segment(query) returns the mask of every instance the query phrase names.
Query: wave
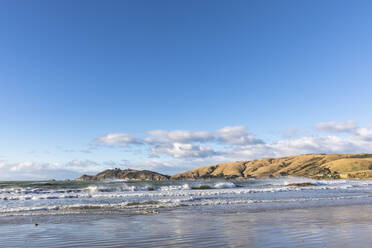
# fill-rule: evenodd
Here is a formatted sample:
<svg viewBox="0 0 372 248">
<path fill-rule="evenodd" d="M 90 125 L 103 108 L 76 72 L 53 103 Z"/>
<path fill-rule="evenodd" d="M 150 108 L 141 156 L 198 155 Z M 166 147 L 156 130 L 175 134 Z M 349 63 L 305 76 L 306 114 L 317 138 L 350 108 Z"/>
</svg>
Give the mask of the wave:
<svg viewBox="0 0 372 248">
<path fill-rule="evenodd" d="M 214 186 L 214 188 L 218 189 L 229 188 L 233 188 L 237 187 L 237 185 L 231 182 L 218 182 L 220 183 L 216 183 Z"/>
<path fill-rule="evenodd" d="M 41 193 L 31 194 L 33 193 L 21 194 L 16 194 L 0 193 L 0 200 L 6 200 L 10 201 L 21 200 L 35 200 L 81 198 L 100 198 L 104 199 L 115 198 L 140 197 L 175 197 L 192 196 L 239 195 L 259 193 L 290 192 L 322 190 L 345 190 L 350 189 L 364 191 L 366 187 L 355 188 L 353 184 L 329 185 L 320 185 L 304 187 L 297 187 L 279 186 L 247 188 L 248 187 L 237 187 L 235 184 L 227 182 L 228 183 L 216 183 L 210 188 L 205 187 L 201 184 L 191 186 L 188 184 L 179 185 L 163 186 L 155 190 L 150 190 L 146 187 L 134 187 L 108 188 L 101 186 L 90 186 L 79 191 L 76 190 L 72 191 L 66 190 L 56 191 L 52 191 Z"/>
<path fill-rule="evenodd" d="M 305 202 L 317 202 L 322 201 L 336 203 L 341 200 L 345 200 L 368 199 L 370 203 L 372 200 L 370 195 L 357 195 L 353 196 L 323 197 L 309 197 L 311 198 L 302 197 L 286 199 L 217 199 L 192 198 L 182 199 L 155 200 L 143 201 L 125 201 L 117 203 L 84 204 L 59 205 L 24 207 L 17 207 L 4 209 L 0 209 L 0 216 L 8 216 L 21 215 L 25 216 L 30 215 L 55 214 L 75 214 L 86 213 L 86 211 L 98 211 L 102 210 L 115 211 L 122 211 L 126 210 L 130 213 L 136 213 L 132 211 L 140 211 L 157 209 L 162 208 L 171 208 L 183 206 L 185 207 L 200 206 L 236 205 L 244 204 L 244 205 L 253 207 L 257 204 L 277 204 L 276 207 L 285 207 L 285 204 L 302 204 Z"/>
<path fill-rule="evenodd" d="M 189 190 L 191 189 L 190 185 L 186 183 L 187 184 L 179 185 L 175 185 L 163 186 L 158 189 L 161 191 L 167 191 L 184 190 Z"/>
</svg>

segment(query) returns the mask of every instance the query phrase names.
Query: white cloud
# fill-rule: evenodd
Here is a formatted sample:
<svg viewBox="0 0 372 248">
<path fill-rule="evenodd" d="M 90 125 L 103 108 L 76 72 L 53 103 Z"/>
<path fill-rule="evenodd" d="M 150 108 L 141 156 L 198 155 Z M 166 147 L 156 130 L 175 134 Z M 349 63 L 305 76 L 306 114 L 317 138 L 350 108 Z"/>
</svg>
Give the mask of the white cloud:
<svg viewBox="0 0 372 248">
<path fill-rule="evenodd" d="M 192 159 L 205 159 L 214 158 L 229 161 L 239 159 L 253 159 L 261 157 L 277 156 L 286 156 L 295 154 L 314 153 L 358 152 L 370 152 L 371 145 L 369 141 L 372 141 L 372 130 L 365 128 L 357 128 L 356 121 L 349 121 L 342 123 L 330 122 L 316 124 L 317 129 L 332 132 L 336 135 L 324 136 L 311 136 L 302 131 L 302 138 L 300 135 L 270 143 L 266 143 L 262 140 L 249 133 L 244 126 L 230 126 L 224 127 L 213 132 L 199 131 L 177 130 L 170 131 L 162 130 L 155 130 L 148 132 L 148 136 L 143 141 L 147 146 L 152 155 L 157 157 L 165 155 L 175 158 Z M 98 139 L 109 144 L 120 143 L 135 143 L 139 140 L 127 134 L 110 134 Z M 349 136 L 338 136 L 337 133 L 345 133 Z"/>
<path fill-rule="evenodd" d="M 145 138 L 145 140 L 150 146 L 151 153 L 156 156 L 163 155 L 169 155 L 175 158 L 204 158 L 217 156 L 221 156 L 223 152 L 211 148 L 211 146 L 202 145 L 199 143 L 209 143 L 214 144 L 215 148 L 219 144 L 233 145 L 237 146 L 263 144 L 263 141 L 255 138 L 247 132 L 245 126 L 228 126 L 230 127 L 225 127 L 213 132 L 200 131 L 196 132 L 184 130 L 167 131 L 163 130 L 154 130 L 149 132 L 149 137 Z"/>
<path fill-rule="evenodd" d="M 252 145 L 265 143 L 261 140 L 255 138 L 247 132 L 245 127 L 243 126 L 229 126 L 220 129 L 215 132 L 217 138 L 220 142 L 235 145 Z"/>
<path fill-rule="evenodd" d="M 364 140 L 368 141 L 372 141 L 372 129 L 364 128 L 360 128 L 355 131 L 355 135 L 356 137 L 361 139 Z"/>
<path fill-rule="evenodd" d="M 201 158 L 210 157 L 219 154 L 219 153 L 215 151 L 211 148 L 207 146 L 196 145 L 190 144 L 177 143 L 173 143 L 171 144 L 167 144 L 157 145 L 151 146 L 151 151 L 153 155 L 159 155 L 164 154 L 169 155 L 176 158 L 194 158 L 196 157 Z"/>
<path fill-rule="evenodd" d="M 202 131 L 176 130 L 153 130 L 148 132 L 148 136 L 144 138 L 142 142 L 137 138 L 133 137 L 126 133 L 110 133 L 95 140 L 102 144 L 147 144 L 153 156 L 168 155 L 177 158 L 194 158 L 198 157 L 203 158 L 221 155 L 222 151 L 218 151 L 211 148 L 211 146 L 201 145 L 201 143 L 209 143 L 216 147 L 219 144 L 240 146 L 245 145 L 250 145 L 263 144 L 263 140 L 257 139 L 247 132 L 244 126 L 228 126 L 212 132 Z"/>
<path fill-rule="evenodd" d="M 222 128 L 214 132 L 210 132 L 202 131 L 196 132 L 184 130 L 167 131 L 163 130 L 154 130 L 149 132 L 149 136 L 144 140 L 150 145 L 150 149 L 153 155 L 160 155 L 165 154 L 177 158 L 203 158 L 216 156 L 220 156 L 224 151 L 218 151 L 213 149 L 209 146 L 200 145 L 200 143 L 204 143 L 208 142 L 214 144 L 220 143 L 230 145 L 249 145 L 262 144 L 263 141 L 255 138 L 247 132 L 245 126 L 231 126 Z"/>
<path fill-rule="evenodd" d="M 3 160 L 0 164 L 0 180 L 48 180 L 53 178 L 60 179 L 75 178 L 82 174 L 81 173 L 63 168 L 60 164 L 54 163 L 46 163 L 28 162 L 28 161 L 16 163 L 10 163 Z"/>
<path fill-rule="evenodd" d="M 178 130 L 174 130 L 170 131 L 166 130 L 153 130 L 148 132 L 148 136 L 141 142 L 141 139 L 136 138 L 126 133 L 110 133 L 106 135 L 96 139 L 96 143 L 107 144 L 135 144 L 146 143 L 150 145 L 157 144 L 169 144 L 180 143 L 185 144 L 196 143 L 217 142 L 225 144 L 239 145 L 260 144 L 264 142 L 259 139 L 254 138 L 251 134 L 249 134 L 244 126 L 229 126 L 220 129 L 214 132 L 200 131 Z"/>
<path fill-rule="evenodd" d="M 252 146 L 243 146 L 231 149 L 226 153 L 232 161 L 235 160 L 248 160 L 266 157 L 279 157 L 312 153 L 371 153 L 372 149 L 372 140 L 366 140 L 352 134 L 346 137 L 334 136 L 308 136 L 295 139 L 288 139 L 282 140 L 269 144 L 260 144 Z"/>
<path fill-rule="evenodd" d="M 357 127 L 356 121 L 350 120 L 349 121 L 343 122 L 329 122 L 319 123 L 315 126 L 317 130 L 332 132 L 336 133 L 347 132 L 353 132 Z"/>
<path fill-rule="evenodd" d="M 43 170 L 48 169 L 55 168 L 55 165 L 47 163 L 43 163 L 27 162 L 23 162 L 19 163 L 13 164 L 9 166 L 9 170 L 13 172 L 22 171 L 26 171 Z"/>
<path fill-rule="evenodd" d="M 97 139 L 96 140 L 97 143 L 106 144 L 122 144 L 120 145 L 129 144 L 139 144 L 141 143 L 140 140 L 133 137 L 126 133 L 110 133 Z"/>
<path fill-rule="evenodd" d="M 146 142 L 151 143 L 180 143 L 201 142 L 205 142 L 210 141 L 214 138 L 212 134 L 208 132 L 202 131 L 196 132 L 184 130 L 164 131 L 166 130 L 154 130 L 148 132 L 149 136 L 145 140 Z"/>
</svg>

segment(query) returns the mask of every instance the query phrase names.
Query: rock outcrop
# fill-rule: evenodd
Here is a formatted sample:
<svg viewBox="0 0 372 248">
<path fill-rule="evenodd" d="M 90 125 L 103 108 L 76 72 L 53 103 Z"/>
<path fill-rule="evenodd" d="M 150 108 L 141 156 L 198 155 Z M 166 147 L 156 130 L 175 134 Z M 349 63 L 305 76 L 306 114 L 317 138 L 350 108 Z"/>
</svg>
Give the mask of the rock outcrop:
<svg viewBox="0 0 372 248">
<path fill-rule="evenodd" d="M 119 169 L 115 168 L 117 169 L 109 169 L 99 173 L 98 174 L 94 176 L 88 175 L 84 175 L 76 179 L 76 180 L 80 181 L 97 180 L 120 179 L 129 180 L 151 180 L 155 181 L 162 180 L 168 180 L 170 176 L 164 175 L 159 173 L 146 170 L 139 170 L 127 169 L 123 170 Z"/>
</svg>

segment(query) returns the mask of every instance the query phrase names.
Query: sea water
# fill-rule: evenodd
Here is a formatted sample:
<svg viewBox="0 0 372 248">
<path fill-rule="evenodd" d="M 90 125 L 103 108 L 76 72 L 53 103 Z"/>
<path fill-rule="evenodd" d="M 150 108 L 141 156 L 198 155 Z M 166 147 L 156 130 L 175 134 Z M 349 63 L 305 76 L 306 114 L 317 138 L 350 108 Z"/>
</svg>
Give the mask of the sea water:
<svg viewBox="0 0 372 248">
<path fill-rule="evenodd" d="M 372 181 L 366 180 L 314 180 L 302 178 L 281 178 L 279 179 L 245 180 L 205 180 L 183 181 L 130 181 L 120 180 L 94 181 L 46 181 L 0 182 L 0 216 L 62 215 L 67 214 L 86 214 L 103 213 L 107 214 L 121 212 L 132 214 L 152 213 L 162 209 L 184 209 L 201 208 L 205 210 L 218 209 L 233 210 L 263 211 L 274 209 L 285 209 L 363 204 L 372 204 Z M 288 185 L 292 183 L 302 183 L 309 182 L 312 186 L 301 187 Z"/>
</svg>

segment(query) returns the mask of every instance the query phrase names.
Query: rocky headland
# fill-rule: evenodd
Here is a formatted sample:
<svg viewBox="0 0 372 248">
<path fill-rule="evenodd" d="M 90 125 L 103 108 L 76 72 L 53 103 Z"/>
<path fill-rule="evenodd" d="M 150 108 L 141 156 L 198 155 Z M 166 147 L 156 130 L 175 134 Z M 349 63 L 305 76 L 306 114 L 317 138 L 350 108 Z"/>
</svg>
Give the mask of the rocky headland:
<svg viewBox="0 0 372 248">
<path fill-rule="evenodd" d="M 154 181 L 163 180 L 167 180 L 171 177 L 170 176 L 147 170 L 138 170 L 128 169 L 122 170 L 117 168 L 115 169 L 109 169 L 99 173 L 93 176 L 89 175 L 84 175 L 76 179 L 76 180 L 80 181 L 99 180 L 117 179 L 130 180 L 149 180 Z"/>
</svg>

